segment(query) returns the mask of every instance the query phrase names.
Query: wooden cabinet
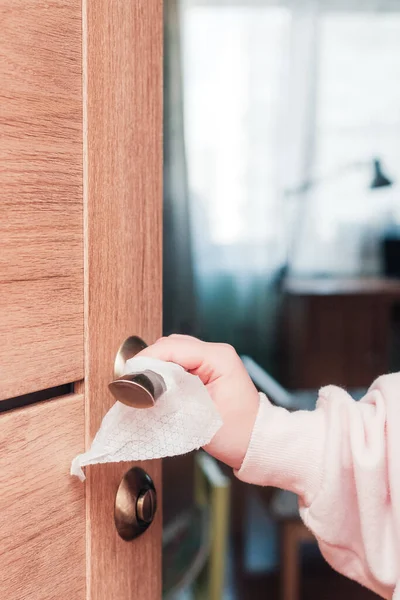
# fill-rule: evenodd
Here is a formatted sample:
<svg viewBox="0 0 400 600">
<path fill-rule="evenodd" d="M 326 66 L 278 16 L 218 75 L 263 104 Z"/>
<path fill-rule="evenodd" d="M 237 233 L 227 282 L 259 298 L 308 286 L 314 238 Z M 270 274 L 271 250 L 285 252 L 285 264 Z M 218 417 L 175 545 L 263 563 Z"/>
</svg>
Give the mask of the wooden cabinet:
<svg viewBox="0 0 400 600">
<path fill-rule="evenodd" d="M 291 389 L 313 389 L 328 384 L 335 384 L 351 388 L 361 388 L 368 387 L 376 377 L 389 371 L 391 367 L 390 355 L 393 309 L 400 300 L 400 281 L 383 279 L 308 279 L 293 279 L 286 282 L 284 296 L 283 352 L 281 380 Z"/>
</svg>

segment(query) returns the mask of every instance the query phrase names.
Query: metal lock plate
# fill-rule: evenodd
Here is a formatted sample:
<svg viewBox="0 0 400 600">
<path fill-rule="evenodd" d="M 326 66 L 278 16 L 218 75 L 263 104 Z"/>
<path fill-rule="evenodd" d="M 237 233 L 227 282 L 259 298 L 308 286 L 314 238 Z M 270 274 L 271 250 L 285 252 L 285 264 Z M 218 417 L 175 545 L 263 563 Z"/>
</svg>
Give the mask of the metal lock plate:
<svg viewBox="0 0 400 600">
<path fill-rule="evenodd" d="M 144 533 L 154 520 L 157 508 L 157 494 L 152 480 L 148 474 L 142 469 L 138 467 L 134 467 L 125 474 L 116 493 L 114 513 L 115 526 L 121 538 L 126 541 L 131 541 Z"/>
</svg>

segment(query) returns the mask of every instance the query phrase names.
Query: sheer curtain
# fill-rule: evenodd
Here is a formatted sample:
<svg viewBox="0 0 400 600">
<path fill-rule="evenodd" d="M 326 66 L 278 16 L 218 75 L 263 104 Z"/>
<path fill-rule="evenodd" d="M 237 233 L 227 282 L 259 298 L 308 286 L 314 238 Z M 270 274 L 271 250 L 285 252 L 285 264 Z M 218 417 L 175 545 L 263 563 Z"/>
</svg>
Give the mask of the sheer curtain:
<svg viewBox="0 0 400 600">
<path fill-rule="evenodd" d="M 340 275 L 377 274 L 380 268 L 380 242 L 385 229 L 400 222 L 400 187 L 394 184 L 390 189 L 374 190 L 368 189 L 372 179 L 372 158 L 381 158 L 386 173 L 395 183 L 400 181 L 400 2 L 392 3 L 385 8 L 385 3 L 360 2 L 348 2 L 345 8 L 332 2 L 319 14 L 315 98 L 314 138 L 311 177 L 321 178 L 321 183 L 312 189 L 305 200 L 307 210 L 296 246 L 297 251 L 293 257 L 293 268 L 300 272 Z"/>
<path fill-rule="evenodd" d="M 291 14 L 283 7 L 238 5 L 234 7 L 213 3 L 200 6 L 190 1 L 184 3 L 183 26 L 185 117 L 192 226 L 194 234 L 195 267 L 201 334 L 208 339 L 228 341 L 242 352 L 248 352 L 265 362 L 266 341 L 272 336 L 275 325 L 275 303 L 274 281 L 285 260 L 285 229 L 284 208 L 279 197 L 278 157 L 280 100 L 287 66 L 287 49 Z"/>
<path fill-rule="evenodd" d="M 273 367 L 277 313 L 280 299 L 277 281 L 289 259 L 292 272 L 299 274 L 348 275 L 378 272 L 379 264 L 379 238 L 389 221 L 399 222 L 399 199 L 397 185 L 387 194 L 368 191 L 373 157 L 381 158 L 388 175 L 397 182 L 400 178 L 400 0 L 181 0 L 181 34 L 183 65 L 184 115 L 191 228 L 193 239 L 195 285 L 198 302 L 199 334 L 208 339 L 224 340 L 234 344 L 242 352 L 249 352 L 267 366 Z M 290 195 L 286 192 L 312 180 L 321 181 L 306 193 Z"/>
</svg>

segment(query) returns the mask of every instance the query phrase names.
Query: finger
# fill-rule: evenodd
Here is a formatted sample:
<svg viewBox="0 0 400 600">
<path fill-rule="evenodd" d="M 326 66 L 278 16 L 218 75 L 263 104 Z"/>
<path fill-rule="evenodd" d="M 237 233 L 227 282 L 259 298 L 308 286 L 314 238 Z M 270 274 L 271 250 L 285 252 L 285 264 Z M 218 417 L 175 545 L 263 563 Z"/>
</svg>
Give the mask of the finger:
<svg viewBox="0 0 400 600">
<path fill-rule="evenodd" d="M 190 341 L 198 343 L 206 343 L 201 340 L 193 336 L 192 336 L 185 334 L 170 334 L 169 336 L 162 338 L 165 339 L 175 339 L 179 340 Z"/>
<path fill-rule="evenodd" d="M 173 362 L 182 366 L 185 370 L 194 371 L 200 368 L 207 358 L 207 344 L 189 336 L 171 336 L 166 338 L 162 338 L 152 345 L 140 352 L 137 356 L 145 356 L 169 362 Z"/>
</svg>

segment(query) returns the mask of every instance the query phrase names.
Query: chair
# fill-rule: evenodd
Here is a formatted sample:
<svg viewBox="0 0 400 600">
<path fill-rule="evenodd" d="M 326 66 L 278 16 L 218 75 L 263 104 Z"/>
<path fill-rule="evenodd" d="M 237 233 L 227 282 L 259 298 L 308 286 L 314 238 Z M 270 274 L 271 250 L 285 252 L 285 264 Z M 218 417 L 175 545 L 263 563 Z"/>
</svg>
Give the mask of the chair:
<svg viewBox="0 0 400 600">
<path fill-rule="evenodd" d="M 279 531 L 280 559 L 280 600 L 300 600 L 300 546 L 302 542 L 315 540 L 313 534 L 308 530 L 300 519 L 297 498 L 294 493 L 267 487 L 255 487 L 254 489 L 271 516 L 278 525 Z M 315 407 L 316 394 L 292 394 L 286 390 L 252 359 L 247 356 L 241 356 L 246 369 L 258 390 L 266 394 L 272 403 L 292 411 L 301 409 L 309 410 Z M 243 485 L 239 480 L 232 484 L 232 512 L 234 533 L 240 547 L 244 548 L 245 502 L 245 497 L 248 486 Z"/>
<path fill-rule="evenodd" d="M 222 600 L 224 591 L 229 523 L 230 479 L 224 475 L 217 462 L 211 457 L 201 451 L 195 454 L 194 507 L 184 513 L 179 514 L 176 519 L 165 528 L 163 535 L 163 600 L 172 600 L 184 592 L 190 590 L 195 600 Z"/>
</svg>

